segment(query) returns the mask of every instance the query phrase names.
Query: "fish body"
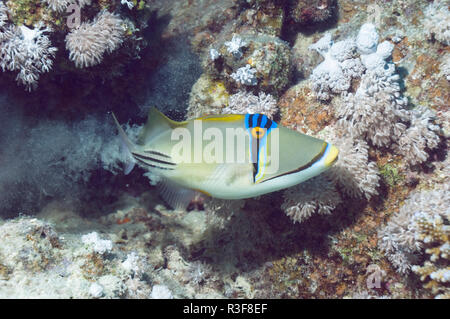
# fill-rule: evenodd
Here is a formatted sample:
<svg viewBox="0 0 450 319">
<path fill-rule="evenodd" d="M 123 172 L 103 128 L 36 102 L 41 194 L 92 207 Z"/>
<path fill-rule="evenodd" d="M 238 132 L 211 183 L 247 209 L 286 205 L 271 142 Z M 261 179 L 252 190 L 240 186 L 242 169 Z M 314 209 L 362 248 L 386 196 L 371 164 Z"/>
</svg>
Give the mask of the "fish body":
<svg viewBox="0 0 450 319">
<path fill-rule="evenodd" d="M 129 141 L 116 119 L 116 123 L 125 143 L 135 163 L 160 175 L 169 186 L 165 187 L 169 193 L 174 193 L 171 189 L 198 191 L 216 198 L 229 199 L 238 199 L 254 197 L 293 186 L 317 175 L 329 168 L 337 160 L 338 152 L 336 147 L 324 141 L 289 129 L 277 124 L 262 114 L 228 115 L 212 115 L 181 122 L 176 122 L 169 119 L 153 107 L 149 113 L 148 120 L 136 144 Z M 176 194 L 168 194 L 168 197 L 177 198 Z"/>
</svg>

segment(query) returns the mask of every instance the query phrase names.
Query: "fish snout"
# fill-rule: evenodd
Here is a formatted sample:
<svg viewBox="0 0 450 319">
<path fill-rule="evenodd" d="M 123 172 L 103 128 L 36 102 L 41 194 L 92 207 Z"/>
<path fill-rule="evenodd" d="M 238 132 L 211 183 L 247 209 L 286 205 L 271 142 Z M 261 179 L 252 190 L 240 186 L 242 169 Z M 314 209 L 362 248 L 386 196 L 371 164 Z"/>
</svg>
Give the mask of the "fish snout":
<svg viewBox="0 0 450 319">
<path fill-rule="evenodd" d="M 324 160 L 324 164 L 327 168 L 333 165 L 338 159 L 339 152 L 338 148 L 333 145 L 329 144 L 329 151 L 328 151 Z"/>
</svg>

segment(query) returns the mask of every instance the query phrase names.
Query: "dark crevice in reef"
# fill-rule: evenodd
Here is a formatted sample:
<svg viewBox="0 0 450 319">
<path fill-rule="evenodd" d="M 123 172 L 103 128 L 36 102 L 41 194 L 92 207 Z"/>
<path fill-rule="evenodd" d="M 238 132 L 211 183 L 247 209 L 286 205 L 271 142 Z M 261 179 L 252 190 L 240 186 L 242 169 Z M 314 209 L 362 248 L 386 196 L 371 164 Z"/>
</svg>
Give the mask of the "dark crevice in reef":
<svg viewBox="0 0 450 319">
<path fill-rule="evenodd" d="M 236 248 L 231 254 L 239 260 L 237 267 L 243 271 L 249 271 L 257 269 L 267 262 L 294 255 L 306 250 L 313 256 L 327 257 L 330 252 L 330 237 L 354 224 L 368 205 L 375 205 L 364 200 L 354 201 L 346 200 L 330 215 L 321 215 L 315 214 L 305 221 L 299 224 L 293 224 L 291 219 L 279 208 L 283 201 L 281 192 L 277 192 L 263 196 L 258 199 L 250 199 L 246 201 L 243 214 L 240 218 L 232 218 L 224 229 L 213 231 L 209 233 L 198 248 L 184 253 L 187 260 L 201 260 L 223 271 L 227 271 L 230 255 L 226 253 L 231 249 Z M 251 223 L 242 223 L 242 219 L 250 219 Z M 350 207 L 344 203 L 351 203 Z M 236 233 L 235 229 L 239 229 L 239 233 Z M 249 227 L 244 229 L 243 224 Z"/>
<path fill-rule="evenodd" d="M 68 53 L 60 42 L 52 72 L 42 74 L 37 90 L 27 92 L 15 83 L 15 75 L 9 72 L 2 73 L 0 80 L 1 122 L 5 123 L 0 146 L 7 155 L 1 158 L 4 174 L 0 176 L 2 185 L 6 190 L 0 198 L 0 215 L 14 218 L 18 213 L 35 214 L 51 199 L 72 200 L 79 203 L 89 203 L 91 213 L 99 211 L 117 198 L 119 193 L 148 189 L 148 182 L 140 169 L 125 177 L 121 171 L 116 175 L 104 170 L 89 150 L 111 141 L 117 135 L 109 112 L 114 111 L 122 123 L 132 122 L 141 125 L 146 118 L 146 107 L 155 105 L 175 119 L 183 119 L 188 102 L 190 89 L 200 75 L 201 67 L 197 56 L 191 52 L 186 40 L 182 36 L 164 40 L 161 35 L 170 20 L 169 15 L 156 19 L 156 12 L 150 16 L 144 36 L 149 45 L 140 52 L 141 59 L 133 60 L 126 56 L 122 48 L 104 57 L 102 64 L 84 69 L 77 69 L 67 58 Z M 78 158 L 79 164 L 71 161 L 72 151 L 76 152 L 84 147 L 86 151 L 84 158 Z M 79 132 L 85 145 L 70 144 L 74 136 Z M 87 132 L 81 132 L 83 125 L 88 125 Z M 80 179 L 73 175 L 85 175 L 89 177 Z M 133 185 L 132 189 L 123 187 L 127 184 Z M 72 171 L 74 165 L 78 171 Z M 123 60 L 123 64 L 116 63 Z"/>
</svg>

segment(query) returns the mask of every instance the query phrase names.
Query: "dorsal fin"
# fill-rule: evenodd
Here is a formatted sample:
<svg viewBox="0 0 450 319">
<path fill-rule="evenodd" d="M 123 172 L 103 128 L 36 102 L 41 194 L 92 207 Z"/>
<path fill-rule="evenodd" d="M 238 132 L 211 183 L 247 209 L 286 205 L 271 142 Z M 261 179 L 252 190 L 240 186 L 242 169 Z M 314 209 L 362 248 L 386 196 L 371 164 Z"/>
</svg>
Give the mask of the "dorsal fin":
<svg viewBox="0 0 450 319">
<path fill-rule="evenodd" d="M 166 130 L 171 130 L 177 127 L 183 126 L 187 123 L 186 121 L 180 122 L 174 121 L 170 119 L 161 112 L 154 107 L 151 107 L 148 114 L 148 118 L 146 123 L 139 138 L 139 142 L 145 144 L 149 143 L 153 139 L 162 133 L 168 131 Z"/>
</svg>

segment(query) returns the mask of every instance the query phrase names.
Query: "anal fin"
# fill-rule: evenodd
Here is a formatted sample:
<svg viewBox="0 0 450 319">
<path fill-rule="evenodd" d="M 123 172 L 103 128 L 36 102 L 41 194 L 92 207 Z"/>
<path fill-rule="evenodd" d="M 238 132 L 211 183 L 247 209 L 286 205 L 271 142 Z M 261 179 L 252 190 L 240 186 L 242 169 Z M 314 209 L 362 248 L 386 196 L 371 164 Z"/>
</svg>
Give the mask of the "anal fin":
<svg viewBox="0 0 450 319">
<path fill-rule="evenodd" d="M 190 203 L 195 197 L 197 193 L 195 190 L 190 189 L 182 187 L 173 182 L 166 179 L 162 179 L 158 184 L 160 191 L 160 195 L 169 206 L 175 210 L 181 211 L 185 211 Z"/>
</svg>

